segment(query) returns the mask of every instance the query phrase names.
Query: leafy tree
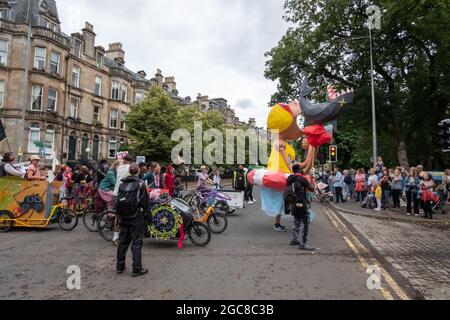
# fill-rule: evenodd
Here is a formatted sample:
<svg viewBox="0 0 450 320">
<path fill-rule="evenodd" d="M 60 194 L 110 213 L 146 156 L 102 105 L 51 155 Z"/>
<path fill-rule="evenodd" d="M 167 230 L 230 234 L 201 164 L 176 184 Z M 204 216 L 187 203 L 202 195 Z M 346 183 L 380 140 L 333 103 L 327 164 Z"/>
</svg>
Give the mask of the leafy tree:
<svg viewBox="0 0 450 320">
<path fill-rule="evenodd" d="M 272 102 L 283 101 L 298 97 L 303 76 L 309 75 L 313 86 L 323 89 L 316 98 L 323 99 L 326 84 L 333 84 L 339 88 L 355 87 L 355 101 L 350 110 L 339 118 L 339 132 L 335 139 L 343 144 L 343 160 L 346 164 L 369 165 L 371 143 L 371 103 L 369 45 L 366 8 L 373 3 L 382 9 L 382 28 L 373 35 L 379 152 L 391 166 L 400 164 L 406 167 L 411 163 L 416 164 L 426 161 L 429 166 L 441 166 L 449 161 L 449 157 L 440 152 L 437 136 L 437 123 L 448 115 L 450 102 L 450 65 L 447 60 L 450 55 L 450 38 L 445 30 L 450 30 L 450 3 L 445 0 L 374 0 L 287 0 L 285 4 L 286 13 L 284 17 L 292 26 L 276 47 L 266 54 L 267 59 L 265 75 L 268 79 L 279 81 L 278 90 L 272 97 Z"/>
<path fill-rule="evenodd" d="M 171 140 L 172 132 L 179 127 L 177 120 L 178 108 L 174 101 L 167 95 L 163 89 L 153 84 L 145 98 L 141 103 L 133 107 L 131 112 L 127 116 L 126 122 L 127 126 L 127 132 L 130 138 L 130 149 L 133 153 L 145 156 L 149 159 L 157 161 L 166 161 L 170 159 L 171 151 L 174 145 Z"/>
</svg>

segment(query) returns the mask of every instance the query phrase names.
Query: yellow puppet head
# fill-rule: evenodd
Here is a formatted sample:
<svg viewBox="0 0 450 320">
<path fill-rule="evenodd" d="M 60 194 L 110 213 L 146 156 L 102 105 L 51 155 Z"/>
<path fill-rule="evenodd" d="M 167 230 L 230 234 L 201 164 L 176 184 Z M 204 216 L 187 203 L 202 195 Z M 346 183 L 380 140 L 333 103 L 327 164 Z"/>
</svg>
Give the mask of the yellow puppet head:
<svg viewBox="0 0 450 320">
<path fill-rule="evenodd" d="M 280 136 L 285 138 L 289 140 L 297 140 L 302 136 L 302 132 L 298 126 L 297 119 L 301 111 L 300 107 L 299 102 L 295 100 L 289 104 L 285 104 L 279 103 L 274 106 L 269 114 L 268 119 L 268 129 L 272 131 L 280 134 Z"/>
</svg>

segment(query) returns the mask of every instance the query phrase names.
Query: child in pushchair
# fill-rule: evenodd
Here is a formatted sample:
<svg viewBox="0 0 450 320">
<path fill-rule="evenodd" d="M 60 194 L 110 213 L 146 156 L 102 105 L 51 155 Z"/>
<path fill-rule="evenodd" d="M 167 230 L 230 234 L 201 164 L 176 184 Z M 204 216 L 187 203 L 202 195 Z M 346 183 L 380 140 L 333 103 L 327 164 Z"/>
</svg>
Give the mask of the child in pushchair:
<svg viewBox="0 0 450 320">
<path fill-rule="evenodd" d="M 448 197 L 447 191 L 445 185 L 439 185 L 436 189 L 434 193 L 437 196 L 432 208 L 433 211 L 436 212 L 440 210 L 442 214 L 447 214 L 446 206 Z"/>
<path fill-rule="evenodd" d="M 370 187 L 369 191 L 362 205 L 363 209 L 364 208 L 374 209 L 377 208 L 377 200 L 375 196 L 374 188 L 372 187 Z"/>
</svg>

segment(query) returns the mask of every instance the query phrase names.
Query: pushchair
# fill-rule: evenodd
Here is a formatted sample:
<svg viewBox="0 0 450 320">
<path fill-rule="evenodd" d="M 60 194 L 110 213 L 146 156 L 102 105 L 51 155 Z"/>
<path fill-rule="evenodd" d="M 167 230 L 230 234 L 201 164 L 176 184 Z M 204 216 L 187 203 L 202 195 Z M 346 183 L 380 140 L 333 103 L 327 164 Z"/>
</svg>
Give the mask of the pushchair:
<svg viewBox="0 0 450 320">
<path fill-rule="evenodd" d="M 377 206 L 377 201 L 375 196 L 373 192 L 369 192 L 365 198 L 364 203 L 363 201 L 362 208 L 364 208 L 375 209 Z"/>
<path fill-rule="evenodd" d="M 432 209 L 435 212 L 441 211 L 442 214 L 447 214 L 447 210 L 446 208 L 448 196 L 448 192 L 445 185 L 441 185 L 437 187 L 435 192 L 434 193 L 436 196 Z"/>
<path fill-rule="evenodd" d="M 320 182 L 317 186 L 317 196 L 319 200 L 321 203 L 326 202 L 331 202 L 334 200 L 334 196 L 330 189 L 328 185 L 322 182 Z"/>
</svg>

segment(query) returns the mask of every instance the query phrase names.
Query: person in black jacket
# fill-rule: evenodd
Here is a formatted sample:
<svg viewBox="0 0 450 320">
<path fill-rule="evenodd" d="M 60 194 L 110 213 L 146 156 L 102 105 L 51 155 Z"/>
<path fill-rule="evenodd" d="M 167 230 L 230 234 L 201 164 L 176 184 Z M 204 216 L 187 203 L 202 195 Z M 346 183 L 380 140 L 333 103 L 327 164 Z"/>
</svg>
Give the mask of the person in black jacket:
<svg viewBox="0 0 450 320">
<path fill-rule="evenodd" d="M 307 197 L 307 191 L 313 191 L 313 188 L 308 181 L 303 175 L 299 165 L 294 165 L 293 170 L 294 174 L 289 177 L 287 182 L 289 187 L 293 187 L 295 197 L 295 201 L 291 204 L 292 208 L 291 212 L 294 216 L 293 238 L 291 242 L 292 247 L 298 245 L 300 250 L 311 251 L 316 250 L 308 244 L 309 227 L 310 221 L 309 205 Z"/>
<path fill-rule="evenodd" d="M 118 190 L 128 190 L 126 189 L 134 190 L 138 189 L 140 191 L 130 191 L 136 193 L 138 208 L 137 212 L 129 212 L 129 214 L 124 215 L 119 212 L 120 222 L 120 230 L 119 243 L 117 253 L 117 274 L 122 274 L 125 269 L 126 254 L 131 243 L 132 258 L 133 260 L 133 270 L 132 277 L 138 277 L 147 274 L 150 270 L 142 268 L 142 249 L 144 236 L 144 232 L 146 224 L 144 214 L 149 210 L 149 197 L 145 183 L 136 176 L 139 174 L 139 166 L 135 164 L 132 164 L 129 169 L 130 176 L 122 180 L 121 188 Z"/>
</svg>

